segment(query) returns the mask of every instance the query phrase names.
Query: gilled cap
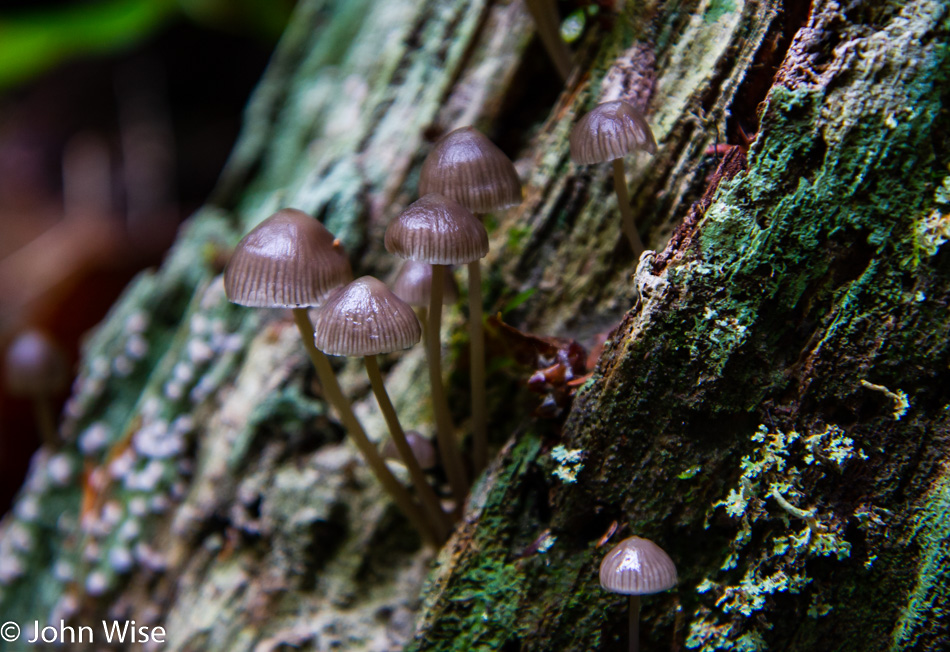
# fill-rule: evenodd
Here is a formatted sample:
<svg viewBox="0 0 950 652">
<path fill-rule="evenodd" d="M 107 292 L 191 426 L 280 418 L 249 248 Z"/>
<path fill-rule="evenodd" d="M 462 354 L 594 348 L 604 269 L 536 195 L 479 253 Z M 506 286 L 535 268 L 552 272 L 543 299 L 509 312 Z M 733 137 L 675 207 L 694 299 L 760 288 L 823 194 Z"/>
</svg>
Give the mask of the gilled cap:
<svg viewBox="0 0 950 652">
<path fill-rule="evenodd" d="M 505 208 L 519 204 L 522 200 L 522 189 L 519 177 L 510 159 L 484 135 L 472 127 L 464 127 L 450 132 L 438 141 L 423 163 L 419 184 L 419 194 L 438 193 L 450 198 L 475 212 L 481 213 Z"/>
<path fill-rule="evenodd" d="M 483 225 L 467 208 L 439 194 L 431 193 L 413 203 L 391 222 L 385 234 L 385 247 L 389 252 L 401 257 L 433 264 L 465 264 L 483 258 L 489 251 L 488 235 Z"/>
<path fill-rule="evenodd" d="M 601 104 L 583 117 L 573 128 L 570 138 L 571 159 L 578 165 L 586 165 L 615 160 L 639 148 L 652 154 L 657 151 L 655 139 L 645 118 L 639 111 L 626 102 L 618 100 Z"/>
<path fill-rule="evenodd" d="M 65 388 L 68 378 L 67 364 L 63 352 L 49 337 L 35 330 L 28 330 L 17 336 L 7 350 L 5 360 L 5 386 L 12 395 L 27 396 L 41 396 L 53 394 Z"/>
<path fill-rule="evenodd" d="M 393 293 L 411 306 L 426 307 L 430 306 L 432 275 L 432 268 L 430 264 L 413 260 L 406 260 L 400 269 L 392 286 Z M 442 275 L 445 280 L 443 299 L 446 304 L 454 303 L 458 297 L 458 289 L 453 274 L 447 273 Z"/>
<path fill-rule="evenodd" d="M 353 278 L 349 262 L 338 240 L 318 221 L 300 210 L 285 208 L 264 220 L 241 240 L 230 259 L 224 274 L 225 290 L 230 302 L 253 307 L 302 307 L 319 305 L 331 291 Z"/>
<path fill-rule="evenodd" d="M 421 326 L 412 308 L 389 290 L 384 283 L 370 276 L 364 276 L 337 290 L 314 314 L 315 346 L 327 354 L 346 356 L 367 356 L 410 348 L 421 339 Z"/>
<path fill-rule="evenodd" d="M 600 566 L 599 576 L 602 587 L 611 592 L 629 595 L 645 595 L 669 590 L 677 583 L 677 575 L 675 565 L 668 555 L 658 546 L 650 540 L 634 536 L 623 540 L 604 557 Z"/>
</svg>

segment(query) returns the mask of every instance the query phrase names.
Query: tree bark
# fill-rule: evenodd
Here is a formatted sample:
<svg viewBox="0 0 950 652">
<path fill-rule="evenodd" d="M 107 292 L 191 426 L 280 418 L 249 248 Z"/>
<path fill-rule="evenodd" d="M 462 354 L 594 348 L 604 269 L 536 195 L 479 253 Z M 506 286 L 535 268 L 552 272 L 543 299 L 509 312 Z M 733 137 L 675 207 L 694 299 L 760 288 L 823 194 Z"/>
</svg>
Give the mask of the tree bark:
<svg viewBox="0 0 950 652">
<path fill-rule="evenodd" d="M 640 634 L 642 649 L 941 650 L 950 645 L 948 585 L 950 298 L 950 121 L 947 114 L 948 4 L 937 0 L 838 3 L 723 0 L 627 3 L 618 16 L 601 9 L 576 50 L 577 68 L 564 88 L 535 40 L 524 5 L 450 0 L 303 0 L 246 112 L 245 128 L 211 203 L 194 216 L 162 268 L 136 280 L 87 344 L 78 382 L 61 424 L 64 448 L 39 453 L 17 503 L 0 528 L 0 615 L 28 631 L 32 622 L 96 626 L 96 646 L 108 649 L 99 621 L 117 619 L 166 630 L 165 650 L 470 650 L 577 651 L 626 649 L 626 599 L 599 588 L 597 566 L 610 546 L 635 533 L 661 545 L 678 565 L 677 588 L 642 600 Z M 485 306 L 522 330 L 591 343 L 595 334 L 611 331 L 593 372 L 557 419 L 535 418 L 529 375 L 497 330 L 488 332 L 492 461 L 475 486 L 455 535 L 433 559 L 366 470 L 321 398 L 288 315 L 233 307 L 222 294 L 219 260 L 246 230 L 281 206 L 311 211 L 342 239 L 357 269 L 385 277 L 393 265 L 381 247 L 384 226 L 413 199 L 420 162 L 438 135 L 472 122 L 516 158 L 526 189 L 524 204 L 489 221 L 492 244 L 484 275 Z M 570 163 L 568 137 L 573 122 L 599 101 L 622 94 L 646 110 L 660 152 L 627 159 L 632 206 L 649 253 L 634 261 L 620 229 L 609 164 L 582 169 Z M 432 433 L 423 351 L 418 349 L 382 365 L 404 426 Z M 467 348 L 459 307 L 447 313 L 450 405 L 462 433 L 467 429 Z M 386 431 L 358 365 L 345 364 L 342 381 L 371 437 Z M 148 343 L 147 354 L 128 344 L 137 335 Z"/>
</svg>

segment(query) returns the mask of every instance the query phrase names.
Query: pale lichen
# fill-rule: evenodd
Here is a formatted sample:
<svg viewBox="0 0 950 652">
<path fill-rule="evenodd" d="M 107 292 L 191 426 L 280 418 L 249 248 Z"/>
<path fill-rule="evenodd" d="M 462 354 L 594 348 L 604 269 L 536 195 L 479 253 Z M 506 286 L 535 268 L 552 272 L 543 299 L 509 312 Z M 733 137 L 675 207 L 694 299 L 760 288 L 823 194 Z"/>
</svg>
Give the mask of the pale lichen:
<svg viewBox="0 0 950 652">
<path fill-rule="evenodd" d="M 714 503 L 707 517 L 707 526 L 715 511 L 721 507 L 730 518 L 738 521 L 738 529 L 730 545 L 730 551 L 720 568 L 722 581 L 706 578 L 695 589 L 703 596 L 702 605 L 694 614 L 686 646 L 705 650 L 765 650 L 764 633 L 771 627 L 768 617 L 772 596 L 783 593 L 797 594 L 808 590 L 812 581 L 807 572 L 806 562 L 819 556 L 842 560 L 850 556 L 851 546 L 844 536 L 847 519 L 822 506 L 820 497 L 807 492 L 814 483 L 805 479 L 806 472 L 818 467 L 841 474 L 849 460 L 867 457 L 837 425 L 827 425 L 824 429 L 805 434 L 762 426 L 750 437 L 756 448 L 742 458 L 737 486 L 730 488 L 726 497 Z M 808 612 L 815 617 L 827 614 L 831 609 L 816 595 L 811 596 L 814 608 Z M 742 576 L 734 580 L 733 569 L 742 570 Z"/>
</svg>

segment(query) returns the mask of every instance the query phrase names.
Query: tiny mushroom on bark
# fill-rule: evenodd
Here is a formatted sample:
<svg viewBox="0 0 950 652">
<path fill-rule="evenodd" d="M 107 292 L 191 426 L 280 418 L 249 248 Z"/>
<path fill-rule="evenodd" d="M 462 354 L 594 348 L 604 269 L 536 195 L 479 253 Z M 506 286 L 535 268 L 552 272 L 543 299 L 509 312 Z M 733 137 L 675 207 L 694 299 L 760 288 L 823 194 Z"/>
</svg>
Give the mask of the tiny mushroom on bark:
<svg viewBox="0 0 950 652">
<path fill-rule="evenodd" d="M 389 252 L 401 257 L 429 263 L 432 267 L 431 296 L 427 342 L 430 378 L 440 451 L 453 494 L 460 506 L 467 492 L 467 479 L 458 446 L 455 441 L 441 376 L 441 354 L 439 338 L 441 320 L 443 279 L 446 265 L 476 262 L 488 253 L 488 237 L 485 228 L 469 210 L 454 201 L 436 193 L 431 193 L 413 203 L 390 223 L 385 236 L 385 246 Z"/>
<path fill-rule="evenodd" d="M 623 540 L 606 554 L 600 566 L 599 575 L 601 586 L 608 591 L 630 596 L 629 631 L 629 652 L 638 652 L 639 596 L 670 590 L 677 583 L 677 575 L 675 565 L 666 552 L 650 540 L 634 536 Z"/>
<path fill-rule="evenodd" d="M 396 479 L 363 429 L 342 391 L 327 357 L 314 347 L 314 329 L 306 309 L 321 304 L 332 291 L 352 278 L 349 262 L 339 242 L 319 222 L 300 210 L 286 208 L 265 219 L 239 242 L 224 272 L 225 292 L 231 302 L 252 307 L 290 308 L 308 354 L 314 366 L 328 401 L 339 413 L 344 426 L 376 476 L 400 508 L 427 541 L 437 545 L 438 541 L 432 534 L 424 515 L 409 493 Z"/>
<path fill-rule="evenodd" d="M 424 161 L 420 175 L 419 190 L 422 195 L 433 192 L 439 193 L 459 203 L 475 213 L 483 213 L 507 208 L 519 204 L 524 198 L 520 179 L 510 159 L 484 135 L 472 127 L 465 127 L 452 131 L 439 140 Z M 485 361 L 480 262 L 476 260 L 468 263 L 468 276 L 470 315 L 471 400 L 474 436 L 473 461 L 476 474 L 487 464 L 487 414 L 485 384 Z"/>
<path fill-rule="evenodd" d="M 657 145 L 645 117 L 635 108 L 626 102 L 619 100 L 600 104 L 587 114 L 574 126 L 570 138 L 571 157 L 577 165 L 587 165 L 612 161 L 614 184 L 622 217 L 622 227 L 637 258 L 644 250 L 644 246 L 636 228 L 630 205 L 622 159 L 628 153 L 637 150 L 642 150 L 652 154 L 657 151 Z"/>
<path fill-rule="evenodd" d="M 428 524 L 438 542 L 444 542 L 448 535 L 449 524 L 438 500 L 413 453 L 385 387 L 376 356 L 413 347 L 421 338 L 421 326 L 412 308 L 392 293 L 384 283 L 370 276 L 364 276 L 337 290 L 316 312 L 314 318 L 314 345 L 327 354 L 354 357 L 363 357 L 370 382 L 395 444 L 409 472 L 423 505 L 429 516 Z"/>
<path fill-rule="evenodd" d="M 427 470 L 435 468 L 438 462 L 437 455 L 435 448 L 430 440 L 417 431 L 408 429 L 405 433 L 406 439 L 409 444 L 413 456 L 423 470 Z M 405 464 L 396 444 L 392 438 L 388 438 L 383 444 L 381 452 L 385 458 L 401 461 Z"/>
<path fill-rule="evenodd" d="M 32 400 L 38 430 L 43 440 L 48 445 L 54 447 L 58 445 L 58 439 L 52 398 L 64 389 L 68 380 L 68 370 L 65 355 L 61 349 L 50 337 L 36 330 L 27 330 L 18 335 L 7 349 L 4 368 L 5 374 L 5 385 L 10 395 L 26 397 Z"/>
</svg>

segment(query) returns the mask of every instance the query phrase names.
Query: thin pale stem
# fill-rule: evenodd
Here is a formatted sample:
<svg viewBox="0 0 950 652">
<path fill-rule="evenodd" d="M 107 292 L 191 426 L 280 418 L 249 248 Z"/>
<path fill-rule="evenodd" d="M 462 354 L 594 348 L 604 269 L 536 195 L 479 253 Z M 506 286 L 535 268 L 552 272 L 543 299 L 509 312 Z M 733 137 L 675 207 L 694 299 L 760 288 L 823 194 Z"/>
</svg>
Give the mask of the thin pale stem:
<svg viewBox="0 0 950 652">
<path fill-rule="evenodd" d="M 294 308 L 292 312 L 306 350 L 314 366 L 327 400 L 338 412 L 346 430 L 377 478 L 396 503 L 427 543 L 437 548 L 439 544 L 439 539 L 420 508 L 409 493 L 398 481 L 386 465 L 382 457 L 367 436 L 356 416 L 349 401 L 344 395 L 327 356 L 314 346 L 314 328 L 305 308 Z"/>
<path fill-rule="evenodd" d="M 429 315 L 429 337 L 427 343 L 429 350 L 428 360 L 432 397 L 436 420 L 436 429 L 441 457 L 452 492 L 460 509 L 467 493 L 468 484 L 459 446 L 454 435 L 454 430 L 443 385 L 441 367 L 441 344 L 440 339 L 443 289 L 446 265 L 433 265 Z"/>
<path fill-rule="evenodd" d="M 428 341 L 430 336 L 428 318 L 428 311 L 427 307 L 416 307 L 415 311 L 421 325 L 423 333 L 422 338 L 427 365 L 429 364 L 430 348 Z"/>
<path fill-rule="evenodd" d="M 629 242 L 635 256 L 638 260 L 645 249 L 644 245 L 636 227 L 630 203 L 622 159 L 614 159 L 613 164 L 614 185 L 621 214 L 621 227 Z"/>
<path fill-rule="evenodd" d="M 629 624 L 628 636 L 629 634 L 629 652 L 638 652 L 639 646 L 639 621 L 640 599 L 639 595 L 630 595 L 630 601 Z"/>
<path fill-rule="evenodd" d="M 470 313 L 469 319 L 470 339 L 470 357 L 471 405 L 473 425 L 473 464 L 476 475 L 483 470 L 487 462 L 487 429 L 485 373 L 485 354 L 480 267 L 480 260 L 468 263 L 468 278 Z"/>
<path fill-rule="evenodd" d="M 58 448 L 60 443 L 58 437 L 56 425 L 56 420 L 54 416 L 53 403 L 49 396 L 38 396 L 33 399 L 33 408 L 38 430 L 40 434 L 42 442 L 53 450 Z"/>
<path fill-rule="evenodd" d="M 392 438 L 401 457 L 409 472 L 423 506 L 428 513 L 434 530 L 442 542 L 448 538 L 450 527 L 446 514 L 442 509 L 438 498 L 429 483 L 410 446 L 384 384 L 379 368 L 377 359 L 374 355 L 364 357 L 367 373 L 379 406 L 385 418 Z"/>
<path fill-rule="evenodd" d="M 573 67 L 572 54 L 560 34 L 560 18 L 554 0 L 526 0 L 526 4 L 533 18 L 543 45 L 562 80 L 567 80 Z"/>
</svg>

